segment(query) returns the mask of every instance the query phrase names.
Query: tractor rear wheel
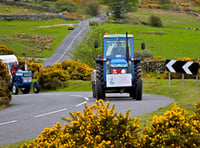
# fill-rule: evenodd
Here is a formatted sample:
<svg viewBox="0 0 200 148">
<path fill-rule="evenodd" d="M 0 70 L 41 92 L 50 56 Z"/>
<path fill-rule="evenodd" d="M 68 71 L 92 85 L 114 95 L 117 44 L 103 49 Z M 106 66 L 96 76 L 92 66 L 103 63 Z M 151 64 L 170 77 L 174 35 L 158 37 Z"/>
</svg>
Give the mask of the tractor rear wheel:
<svg viewBox="0 0 200 148">
<path fill-rule="evenodd" d="M 40 87 L 38 82 L 35 82 L 33 86 L 33 89 L 34 93 L 39 93 Z"/>
<path fill-rule="evenodd" d="M 12 90 L 13 94 L 17 95 L 18 93 L 18 85 L 15 83 L 13 83 L 12 86 Z"/>
<path fill-rule="evenodd" d="M 25 87 L 20 88 L 23 94 L 26 94 L 30 92 L 30 85 Z"/>
<path fill-rule="evenodd" d="M 134 67 L 135 71 L 135 86 L 131 88 L 130 94 L 130 98 L 131 97 L 134 99 L 138 100 L 142 100 L 142 82 L 141 78 L 142 80 L 141 71 L 141 66 L 140 62 L 136 62 L 138 63 L 135 63 Z"/>
<path fill-rule="evenodd" d="M 142 100 L 142 80 L 140 79 L 138 79 L 136 83 L 136 100 Z"/>
<path fill-rule="evenodd" d="M 104 100 L 105 98 L 105 92 L 102 84 L 103 80 L 103 65 L 100 63 L 96 63 L 96 85 L 95 90 L 96 98 L 97 100 L 102 99 Z"/>
<path fill-rule="evenodd" d="M 142 82 L 141 67 L 141 63 L 139 62 L 135 64 L 135 79 L 136 81 L 135 94 L 134 96 L 136 100 L 142 100 Z"/>
<path fill-rule="evenodd" d="M 96 85 L 94 84 L 92 84 L 93 96 L 94 99 L 96 96 Z"/>
</svg>

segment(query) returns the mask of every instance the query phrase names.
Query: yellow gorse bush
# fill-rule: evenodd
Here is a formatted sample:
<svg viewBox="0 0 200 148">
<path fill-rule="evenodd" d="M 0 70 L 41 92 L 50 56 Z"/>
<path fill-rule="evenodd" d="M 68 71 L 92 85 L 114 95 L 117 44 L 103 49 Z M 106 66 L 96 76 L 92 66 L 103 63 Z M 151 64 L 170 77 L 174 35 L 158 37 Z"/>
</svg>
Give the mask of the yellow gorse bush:
<svg viewBox="0 0 200 148">
<path fill-rule="evenodd" d="M 72 61 L 68 60 L 70 61 L 63 61 L 61 64 L 63 69 L 68 71 L 70 75 L 70 79 L 79 80 L 90 80 L 91 76 L 91 72 L 95 69 L 89 67 L 87 64 L 82 63 L 78 61 Z"/>
<path fill-rule="evenodd" d="M 185 147 L 189 148 L 190 147 L 194 147 L 198 145 L 199 147 L 200 143 L 200 124 L 199 119 L 195 118 L 199 113 L 199 105 L 197 111 L 195 114 L 190 116 L 186 110 L 179 107 L 174 103 L 171 110 L 164 113 L 164 116 L 154 116 L 152 122 L 151 120 L 151 125 L 150 129 L 146 128 L 145 128 L 143 133 L 144 135 L 144 143 L 146 143 L 146 146 L 151 147 L 181 147 L 179 148 Z"/>
<path fill-rule="evenodd" d="M 151 128 L 145 127 L 142 129 L 139 125 L 139 118 L 129 118 L 130 110 L 128 110 L 124 116 L 122 113 L 115 113 L 115 106 L 110 107 L 110 103 L 108 102 L 105 104 L 103 100 L 99 100 L 94 104 L 89 107 L 86 102 L 84 112 L 78 112 L 70 113 L 71 118 L 62 118 L 71 124 L 66 124 L 62 127 L 59 122 L 51 128 L 45 128 L 40 135 L 29 144 L 22 145 L 21 148 L 35 148 L 39 147 L 58 148 L 56 147 L 63 148 L 113 148 L 131 148 L 138 147 L 142 148 L 169 147 L 189 147 L 193 147 L 200 146 L 200 123 L 199 119 L 200 115 L 200 103 L 195 104 L 196 111 L 193 115 L 189 115 L 187 111 L 179 107 L 175 104 L 173 104 L 171 110 L 165 112 L 163 116 L 154 116 L 151 122 Z"/>
<path fill-rule="evenodd" d="M 11 82 L 9 72 L 6 66 L 7 65 L 3 63 L 1 59 L 0 61 L 0 105 L 8 105 L 11 100 L 11 95 L 9 89 L 9 88 L 11 84 Z"/>
<path fill-rule="evenodd" d="M 6 48 L 8 47 L 4 45 L 2 45 L 0 43 L 0 55 L 3 55 L 14 54 L 14 50 Z"/>
<path fill-rule="evenodd" d="M 116 111 L 113 105 L 110 109 L 110 103 L 104 104 L 103 100 L 99 100 L 94 104 L 90 107 L 86 104 L 83 113 L 79 112 L 70 113 L 71 119 L 67 118 L 63 119 L 70 123 L 70 125 L 66 124 L 61 128 L 60 122 L 52 128 L 46 128 L 42 131 L 42 135 L 39 135 L 36 139 L 31 142 L 31 144 L 22 146 L 23 147 L 61 147 L 65 148 L 70 147 L 86 147 L 84 148 L 93 147 L 111 147 L 115 148 L 130 147 L 140 147 L 140 141 L 139 132 L 141 129 L 139 125 L 139 121 L 138 118 L 130 119 L 129 116 L 130 110 L 128 110 L 124 116 L 122 113 L 113 113 Z"/>
</svg>

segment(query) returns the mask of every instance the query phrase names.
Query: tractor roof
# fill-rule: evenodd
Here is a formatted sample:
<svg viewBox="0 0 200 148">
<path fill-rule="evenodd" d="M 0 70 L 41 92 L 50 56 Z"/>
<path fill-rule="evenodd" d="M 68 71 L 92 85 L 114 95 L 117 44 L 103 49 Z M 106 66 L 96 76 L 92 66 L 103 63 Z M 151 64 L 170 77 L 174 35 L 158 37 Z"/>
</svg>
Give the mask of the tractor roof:
<svg viewBox="0 0 200 148">
<path fill-rule="evenodd" d="M 104 38 L 109 38 L 122 37 L 126 37 L 126 34 L 106 34 L 105 33 Z M 133 35 L 128 35 L 128 37 L 133 37 Z"/>
<path fill-rule="evenodd" d="M 2 62 L 6 64 L 7 63 L 12 63 L 17 62 L 18 63 L 17 57 L 14 55 L 0 55 L 0 60 L 4 61 Z"/>
</svg>

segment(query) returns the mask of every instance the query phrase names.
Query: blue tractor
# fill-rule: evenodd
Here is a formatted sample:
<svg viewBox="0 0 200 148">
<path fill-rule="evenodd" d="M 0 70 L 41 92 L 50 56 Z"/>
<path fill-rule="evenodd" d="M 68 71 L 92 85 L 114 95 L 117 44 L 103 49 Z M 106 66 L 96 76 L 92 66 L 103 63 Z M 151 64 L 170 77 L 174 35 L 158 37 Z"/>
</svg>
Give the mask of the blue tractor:
<svg viewBox="0 0 200 148">
<path fill-rule="evenodd" d="M 33 85 L 33 89 L 34 93 L 39 93 L 39 88 L 40 90 L 39 83 L 37 82 L 32 82 L 32 72 L 30 71 L 25 71 L 19 70 L 15 73 L 17 74 L 12 75 L 12 80 L 11 87 L 13 94 L 16 94 L 14 95 L 18 94 L 18 88 L 20 88 L 20 89 L 23 94 L 26 94 L 30 92 L 31 86 L 32 85 Z"/>
<path fill-rule="evenodd" d="M 103 50 L 103 56 L 96 59 L 96 69 L 92 72 L 91 77 L 93 93 L 93 97 L 97 99 L 105 99 L 105 93 L 129 93 L 131 98 L 138 100 L 142 100 L 142 86 L 141 69 L 140 58 L 136 58 L 134 55 L 134 43 L 133 45 L 134 40 L 133 35 L 128 35 L 127 33 L 125 34 L 112 34 L 108 35 L 108 34 L 104 35 Z M 98 42 L 97 40 L 94 44 L 95 48 L 98 48 Z M 142 49 L 145 49 L 145 45 L 143 41 L 142 45 Z"/>
<path fill-rule="evenodd" d="M 23 71 L 20 69 L 16 69 L 16 73 L 14 74 L 12 74 L 11 69 L 12 69 L 14 64 L 18 64 L 18 61 L 16 56 L 14 55 L 0 55 L 0 60 L 2 60 L 5 65 L 6 63 L 6 67 L 8 68 L 10 76 L 11 76 L 11 84 L 10 89 L 13 93 L 13 94 L 17 95 L 19 91 L 18 91 L 20 87 L 22 93 L 25 94 L 29 93 L 31 88 L 31 85 L 33 85 L 33 89 L 34 93 L 39 93 L 39 91 L 40 87 L 38 82 L 32 82 L 32 72 L 27 70 Z"/>
</svg>

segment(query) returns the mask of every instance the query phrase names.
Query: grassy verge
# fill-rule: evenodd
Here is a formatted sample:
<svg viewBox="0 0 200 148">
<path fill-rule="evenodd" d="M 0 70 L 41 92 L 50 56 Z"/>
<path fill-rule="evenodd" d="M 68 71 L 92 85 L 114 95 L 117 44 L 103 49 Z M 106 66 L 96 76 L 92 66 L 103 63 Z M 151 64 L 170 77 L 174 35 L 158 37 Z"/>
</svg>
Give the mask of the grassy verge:
<svg viewBox="0 0 200 148">
<path fill-rule="evenodd" d="M 54 26 L 57 24 L 70 24 L 79 23 L 76 21 L 69 21 L 58 19 L 48 19 L 50 20 L 32 21 L 29 20 L 25 21 L 19 21 L 21 20 L 13 21 L 0 21 L 0 40 L 1 44 L 6 45 L 9 49 L 13 49 L 15 53 L 16 54 L 23 57 L 23 53 L 25 53 L 27 57 L 40 58 L 42 58 L 49 57 L 57 48 L 66 35 L 70 33 L 72 31 L 67 30 L 67 26 L 66 25 L 58 26 Z M 47 43 L 46 45 L 50 46 L 50 48 L 46 48 L 43 44 L 45 41 Z M 53 40 L 49 42 L 48 40 L 49 38 L 53 38 Z M 19 37 L 19 34 L 23 34 L 23 37 Z M 44 42 L 41 42 L 43 39 Z"/>
<path fill-rule="evenodd" d="M 200 100 L 200 87 L 196 87 L 196 81 L 194 80 L 185 80 L 185 84 L 186 85 L 182 86 L 181 80 L 171 80 L 171 84 L 169 87 L 168 82 L 168 80 L 147 79 L 143 79 L 143 93 L 153 94 L 160 95 L 168 96 L 174 98 L 177 105 L 188 110 L 190 112 L 188 113 L 193 113 L 194 109 L 194 104 Z M 90 81 L 80 81 L 70 80 L 67 87 L 65 88 L 59 89 L 55 91 L 92 91 L 91 85 Z M 162 115 L 166 110 L 170 110 L 171 106 L 172 105 L 168 105 L 168 106 L 161 108 L 158 110 L 154 112 L 139 116 L 141 126 L 146 126 L 150 125 L 150 121 L 151 121 L 153 116 L 156 115 Z M 20 146 L 22 144 L 31 141 L 27 140 L 29 141 L 22 141 L 19 143 L 6 145 L 4 146 L 0 146 L 0 148 L 12 148 Z"/>
</svg>

